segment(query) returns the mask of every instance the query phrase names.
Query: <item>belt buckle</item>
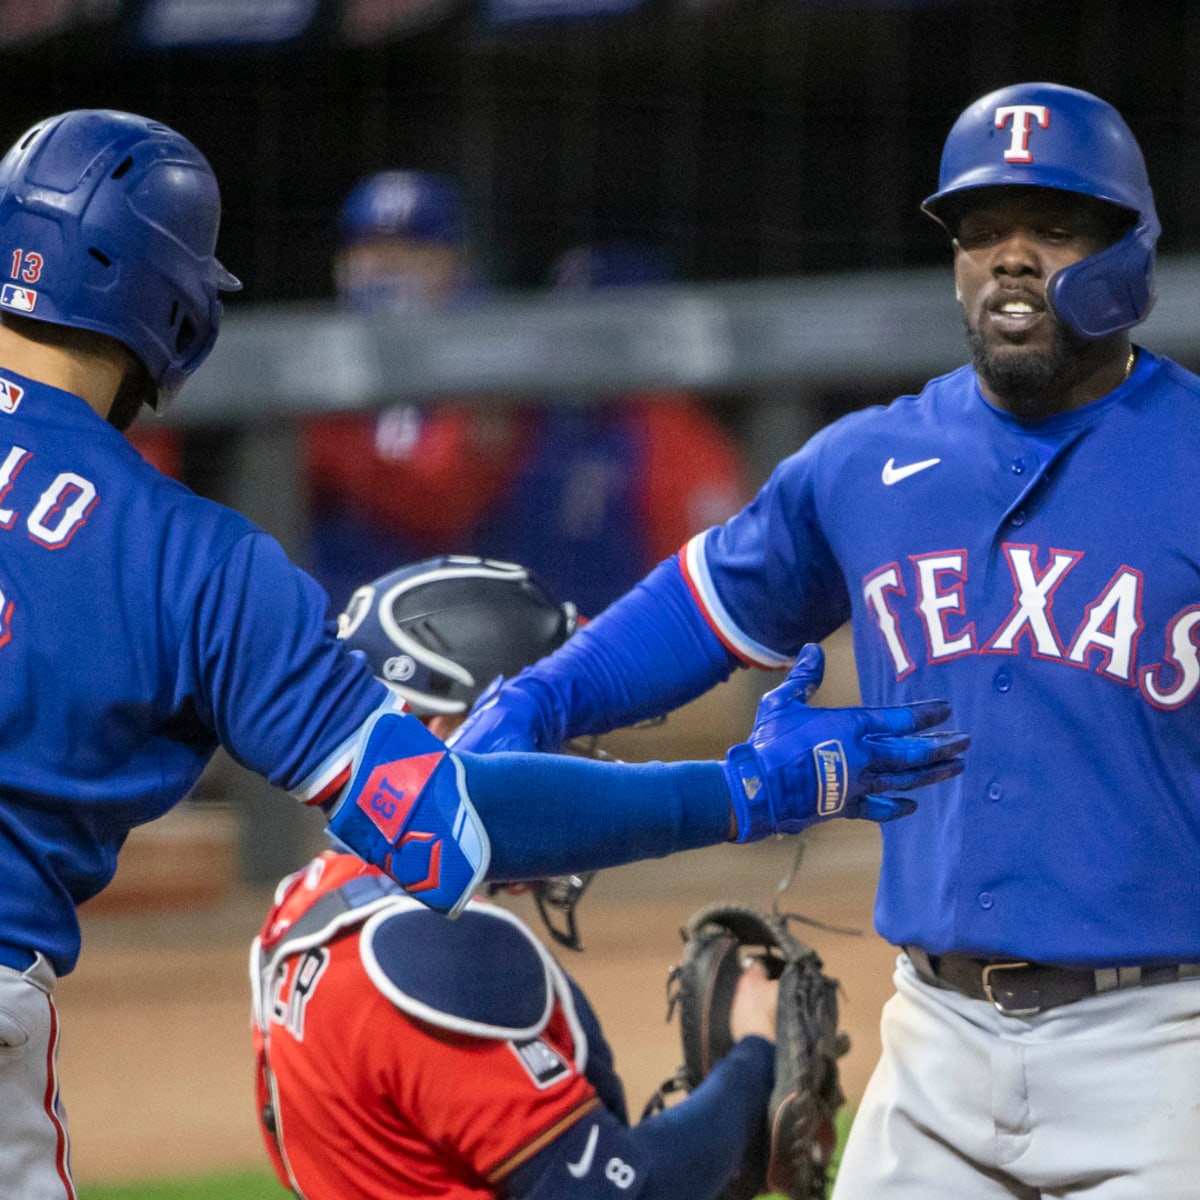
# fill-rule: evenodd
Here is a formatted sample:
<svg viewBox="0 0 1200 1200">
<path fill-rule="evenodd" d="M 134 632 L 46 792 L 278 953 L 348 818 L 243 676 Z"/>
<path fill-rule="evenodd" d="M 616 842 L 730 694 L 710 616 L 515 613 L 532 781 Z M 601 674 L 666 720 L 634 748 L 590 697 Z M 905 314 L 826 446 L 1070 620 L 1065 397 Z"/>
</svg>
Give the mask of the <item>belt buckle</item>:
<svg viewBox="0 0 1200 1200">
<path fill-rule="evenodd" d="M 1029 967 L 1031 963 L 1024 961 L 990 963 L 983 967 L 981 974 L 981 982 L 985 997 L 1002 1015 L 1011 1016 L 1027 1016 L 1034 1015 L 1041 1011 L 1041 1007 L 1019 1008 L 1009 1008 L 996 998 L 991 977 L 997 971 L 1015 970 Z"/>
</svg>

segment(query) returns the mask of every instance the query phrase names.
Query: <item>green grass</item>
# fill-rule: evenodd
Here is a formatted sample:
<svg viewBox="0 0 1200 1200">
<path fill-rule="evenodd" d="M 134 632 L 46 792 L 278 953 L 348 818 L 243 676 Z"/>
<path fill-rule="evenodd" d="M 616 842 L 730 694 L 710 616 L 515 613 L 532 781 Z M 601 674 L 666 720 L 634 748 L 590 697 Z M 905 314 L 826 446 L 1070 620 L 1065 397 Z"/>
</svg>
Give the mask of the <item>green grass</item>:
<svg viewBox="0 0 1200 1200">
<path fill-rule="evenodd" d="M 276 1200 L 287 1195 L 272 1172 L 266 1170 L 179 1180 L 141 1182 L 136 1184 L 82 1186 L 79 1190 L 79 1200 Z"/>
<path fill-rule="evenodd" d="M 79 1200 L 279 1200 L 287 1194 L 269 1170 L 179 1180 L 142 1182 L 137 1184 L 84 1186 L 79 1189 Z M 835 1172 L 853 1115 L 845 1108 L 838 1113 L 838 1143 L 833 1162 Z M 777 1196 L 766 1196 L 760 1200 L 785 1200 Z"/>
</svg>

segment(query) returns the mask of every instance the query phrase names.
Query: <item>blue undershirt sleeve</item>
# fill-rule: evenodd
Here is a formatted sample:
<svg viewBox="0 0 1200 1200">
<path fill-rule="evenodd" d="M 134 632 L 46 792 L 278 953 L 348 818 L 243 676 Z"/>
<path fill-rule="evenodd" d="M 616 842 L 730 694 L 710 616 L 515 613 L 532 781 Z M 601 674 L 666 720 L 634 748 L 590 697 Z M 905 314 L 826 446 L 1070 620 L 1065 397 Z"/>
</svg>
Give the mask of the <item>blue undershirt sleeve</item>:
<svg viewBox="0 0 1200 1200">
<path fill-rule="evenodd" d="M 516 677 L 541 695 L 541 704 L 559 741 L 586 733 L 601 733 L 669 712 L 727 679 L 739 662 L 718 639 L 694 601 L 676 556 L 659 563 L 643 580 L 576 633 L 554 653 Z"/>
<path fill-rule="evenodd" d="M 684 1101 L 627 1129 L 603 1108 L 595 1109 L 513 1173 L 505 1183 L 511 1200 L 558 1200 L 564 1195 L 584 1200 L 715 1200 L 733 1176 L 755 1131 L 764 1120 L 774 1076 L 774 1046 L 762 1037 L 743 1038 Z"/>
<path fill-rule="evenodd" d="M 721 764 L 715 762 L 643 763 L 610 763 L 569 756 L 532 753 L 463 754 L 459 754 L 465 773 L 467 790 L 491 842 L 491 861 L 486 877 L 493 880 L 521 880 L 602 868 L 712 845 L 728 840 L 731 834 L 731 801 Z"/>
<path fill-rule="evenodd" d="M 704 1183 L 718 1178 L 725 1182 L 734 1173 L 757 1125 L 766 1119 L 767 1106 L 774 1083 L 775 1046 L 763 1037 L 748 1037 L 739 1041 L 686 1100 L 640 1123 L 634 1130 L 639 1142 L 644 1139 L 647 1151 L 658 1168 L 651 1176 L 675 1185 L 647 1191 L 644 1199 L 672 1196 L 709 1196 Z M 687 1164 L 687 1176 L 674 1164 Z M 672 1181 L 667 1173 L 672 1170 L 678 1173 Z"/>
</svg>

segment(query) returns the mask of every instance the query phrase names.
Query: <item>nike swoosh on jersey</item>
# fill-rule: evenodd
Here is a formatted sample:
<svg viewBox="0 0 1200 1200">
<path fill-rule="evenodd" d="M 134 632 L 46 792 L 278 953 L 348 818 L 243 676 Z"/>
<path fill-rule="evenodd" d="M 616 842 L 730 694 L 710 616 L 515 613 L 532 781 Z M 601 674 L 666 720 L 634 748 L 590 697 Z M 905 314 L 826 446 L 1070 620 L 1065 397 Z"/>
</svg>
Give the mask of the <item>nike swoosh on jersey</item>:
<svg viewBox="0 0 1200 1200">
<path fill-rule="evenodd" d="M 894 458 L 889 458 L 882 470 L 881 480 L 885 486 L 891 486 L 922 471 L 940 463 L 941 458 L 932 458 L 897 467 Z"/>
<path fill-rule="evenodd" d="M 591 1167 L 599 1135 L 599 1125 L 593 1125 L 584 1152 L 578 1161 L 566 1164 L 568 1171 L 575 1179 L 582 1179 L 587 1175 Z"/>
</svg>

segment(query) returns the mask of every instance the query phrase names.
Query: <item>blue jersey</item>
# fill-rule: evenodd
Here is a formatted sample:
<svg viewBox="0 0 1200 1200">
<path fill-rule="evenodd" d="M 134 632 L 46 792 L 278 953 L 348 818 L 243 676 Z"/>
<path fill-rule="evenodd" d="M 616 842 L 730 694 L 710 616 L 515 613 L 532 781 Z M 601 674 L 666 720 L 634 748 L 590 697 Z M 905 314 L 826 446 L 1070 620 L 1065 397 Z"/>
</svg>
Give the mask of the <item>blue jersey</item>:
<svg viewBox="0 0 1200 1200">
<path fill-rule="evenodd" d="M 0 874 L 0 951 L 43 951 L 60 975 L 73 969 L 80 945 L 75 907 L 101 890 L 114 874 L 118 852 L 130 828 L 163 814 L 187 793 L 220 742 L 243 764 L 301 796 L 317 798 L 344 774 L 354 733 L 390 694 L 334 637 L 326 595 L 288 560 L 277 543 L 240 516 L 189 491 L 146 464 L 126 439 L 76 396 L 0 371 Z"/>
<path fill-rule="evenodd" d="M 850 618 L 863 702 L 876 706 L 940 697 L 953 703 L 952 724 L 972 736 L 965 774 L 922 794 L 916 815 L 883 826 L 883 864 L 876 908 L 876 928 L 891 943 L 1070 964 L 1200 959 L 1200 534 L 1197 475 L 1200 458 L 1200 378 L 1143 350 L 1129 380 L 1086 408 L 1026 424 L 986 402 L 969 367 L 930 382 L 921 393 L 840 419 L 779 466 L 756 499 L 736 517 L 690 542 L 681 559 L 695 597 L 719 637 L 744 661 L 776 667 Z"/>
</svg>

